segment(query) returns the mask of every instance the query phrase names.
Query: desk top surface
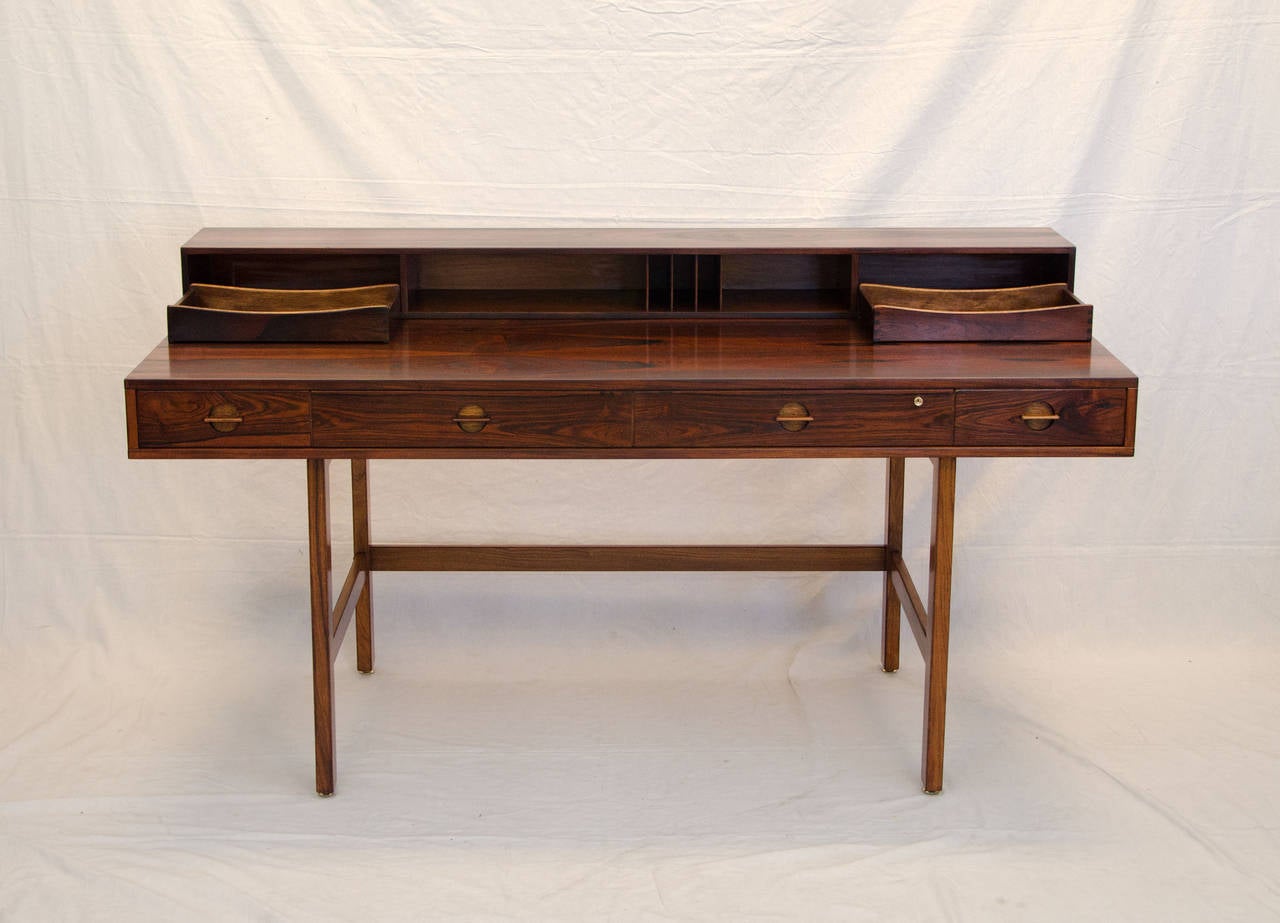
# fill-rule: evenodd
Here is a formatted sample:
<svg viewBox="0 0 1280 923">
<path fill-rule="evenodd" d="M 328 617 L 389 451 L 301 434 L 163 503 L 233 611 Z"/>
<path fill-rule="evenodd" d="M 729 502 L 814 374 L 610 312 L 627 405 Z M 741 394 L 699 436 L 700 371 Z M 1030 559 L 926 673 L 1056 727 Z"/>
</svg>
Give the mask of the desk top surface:
<svg viewBox="0 0 1280 923">
<path fill-rule="evenodd" d="M 537 320 L 407 319 L 390 344 L 291 344 L 171 345 L 163 341 L 125 380 L 129 388 L 256 386 L 390 389 L 503 387 L 632 390 L 640 389 L 793 387 L 1137 387 L 1137 377 L 1098 342 L 870 344 L 865 333 L 847 319 L 668 320 L 650 318 L 631 320 Z"/>
</svg>

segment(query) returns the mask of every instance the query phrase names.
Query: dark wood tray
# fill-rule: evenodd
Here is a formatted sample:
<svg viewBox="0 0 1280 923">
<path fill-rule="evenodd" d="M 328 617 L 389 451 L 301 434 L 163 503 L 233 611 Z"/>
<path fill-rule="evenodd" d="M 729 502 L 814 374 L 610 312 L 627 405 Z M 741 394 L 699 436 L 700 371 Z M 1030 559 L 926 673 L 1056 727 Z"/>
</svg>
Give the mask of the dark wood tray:
<svg viewBox="0 0 1280 923">
<path fill-rule="evenodd" d="M 928 289 L 863 283 L 860 291 L 869 309 L 873 342 L 945 341 L 1089 341 L 1092 336 L 1092 305 L 1082 304 L 1064 283 L 997 289 Z"/>
<path fill-rule="evenodd" d="M 388 342 L 391 334 L 392 308 L 399 296 L 399 285 L 391 284 L 334 289 L 261 289 L 196 283 L 190 286 L 180 301 L 168 306 L 168 338 L 172 343 L 221 342 Z"/>
</svg>

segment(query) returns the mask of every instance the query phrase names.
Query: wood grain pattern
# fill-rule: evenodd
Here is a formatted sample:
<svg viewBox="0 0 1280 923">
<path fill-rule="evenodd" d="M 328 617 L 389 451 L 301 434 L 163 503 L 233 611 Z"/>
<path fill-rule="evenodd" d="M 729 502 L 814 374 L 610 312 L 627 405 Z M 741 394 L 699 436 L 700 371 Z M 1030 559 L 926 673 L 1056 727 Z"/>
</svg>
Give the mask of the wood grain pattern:
<svg viewBox="0 0 1280 923">
<path fill-rule="evenodd" d="M 951 252 L 911 251 L 883 252 L 865 251 L 859 260 L 859 282 L 905 286 L 969 289 L 1061 283 L 1072 284 L 1071 268 L 1074 250 L 1039 250 L 1018 248 L 995 252 L 955 251 Z M 865 298 L 859 300 L 865 306 Z"/>
<path fill-rule="evenodd" d="M 927 793 L 942 788 L 957 455 L 1132 455 L 1136 426 L 1137 377 L 1097 342 L 877 343 L 848 316 L 809 316 L 834 309 L 870 316 L 860 283 L 961 288 L 1073 284 L 1075 248 L 1049 229 L 649 229 L 581 228 L 518 230 L 206 229 L 182 248 L 184 285 L 193 282 L 285 288 L 399 284 L 398 317 L 409 307 L 436 314 L 404 320 L 386 344 L 161 344 L 126 378 L 126 410 L 131 458 L 306 458 L 317 792 L 334 791 L 333 656 L 349 623 L 356 624 L 358 669 L 373 669 L 371 575 L 374 570 L 551 571 L 883 571 L 883 665 L 897 668 L 903 614 L 926 661 L 921 779 Z M 462 546 L 374 544 L 370 535 L 367 463 L 369 458 L 737 458 L 863 457 L 886 456 L 885 544 L 818 546 Z M 935 458 L 927 605 L 901 559 L 906 456 Z M 333 608 L 327 467 L 330 457 L 351 457 L 354 561 Z"/>
<path fill-rule="evenodd" d="M 780 546 L 736 545 L 708 546 L 647 546 L 625 545 L 589 546 L 476 546 L 446 545 L 372 545 L 369 553 L 373 571 L 828 571 L 882 571 L 885 567 L 885 548 L 880 545 L 802 545 Z"/>
<path fill-rule="evenodd" d="M 390 344 L 277 345 L 273 344 L 181 345 L 161 344 L 125 379 L 131 388 L 292 388 L 464 390 L 481 386 L 498 390 L 659 390 L 771 388 L 783 383 L 796 388 L 853 387 L 858 388 L 1137 387 L 1135 375 L 1098 343 L 953 344 L 949 343 L 872 344 L 866 334 L 846 319 L 760 320 L 709 318 L 681 320 L 652 317 L 648 319 L 570 320 L 457 319 L 407 320 Z"/>
<path fill-rule="evenodd" d="M 506 290 L 523 293 L 541 290 L 644 290 L 646 265 L 644 255 L 560 252 L 444 251 L 425 254 L 411 265 L 416 271 L 417 287 L 430 290 Z"/>
<path fill-rule="evenodd" d="M 169 342 L 389 342 L 391 330 L 391 313 L 399 297 L 399 284 L 332 289 L 268 289 L 195 283 L 188 288 L 182 299 L 167 308 Z"/>
<path fill-rule="evenodd" d="M 1127 446 L 1135 445 L 1136 440 L 1138 388 L 1134 387 L 1126 389 L 1125 427 L 1123 444 Z"/>
<path fill-rule="evenodd" d="M 896 672 L 900 666 L 901 606 L 898 592 L 893 582 L 890 565 L 895 555 L 901 556 L 903 539 L 905 471 L 905 459 L 895 455 L 886 460 L 885 540 L 887 563 L 883 584 L 882 640 L 882 669 L 886 672 Z"/>
<path fill-rule="evenodd" d="M 933 505 L 929 562 L 929 591 L 927 635 L 926 680 L 921 777 L 924 791 L 931 794 L 942 791 L 946 705 L 955 502 L 956 462 L 955 458 L 939 458 L 934 461 Z"/>
<path fill-rule="evenodd" d="M 369 566 L 370 530 L 368 468 L 366 459 L 354 457 L 351 461 L 353 536 L 353 552 L 367 570 Z M 367 572 L 363 588 L 357 601 L 356 616 L 357 671 L 367 674 L 373 672 L 374 656 L 371 574 Z"/>
<path fill-rule="evenodd" d="M 307 460 L 308 517 L 315 750 L 316 792 L 322 795 L 332 794 L 335 786 L 335 760 L 332 637 L 330 624 L 331 616 L 331 550 L 329 524 L 328 462 L 323 460 Z"/>
<path fill-rule="evenodd" d="M 866 271 L 903 285 L 935 285 L 940 266 L 948 278 L 983 278 L 992 284 L 1067 283 L 1074 247 L 1047 229 L 746 229 L 730 230 L 584 229 L 500 230 L 206 229 L 183 248 L 184 285 L 206 283 L 290 289 L 362 284 L 401 284 L 395 313 L 577 313 L 746 311 L 751 312 L 846 312 L 854 305 L 860 256 L 872 257 Z M 209 319 L 171 311 L 171 339 L 325 340 L 372 334 L 352 323 L 335 332 L 326 328 L 337 319 L 311 322 L 237 320 L 235 329 L 208 325 Z"/>
<path fill-rule="evenodd" d="M 224 447 L 267 445 L 284 446 L 305 446 L 309 444 L 310 416 L 309 398 L 306 392 L 225 390 L 207 391 L 173 390 L 149 390 L 138 393 L 136 399 L 136 432 L 139 446 L 167 446 L 206 444 Z M 230 433 L 219 432 L 204 420 L 220 404 L 233 405 L 243 421 Z"/>
<path fill-rule="evenodd" d="M 755 255 L 730 254 L 722 259 L 722 284 L 727 293 L 737 290 L 807 290 L 843 292 L 846 304 L 850 295 L 850 286 L 852 275 L 851 254 L 794 253 Z"/>
<path fill-rule="evenodd" d="M 643 393 L 636 396 L 635 419 L 635 446 L 700 447 L 833 446 L 875 445 L 892 447 L 951 443 L 953 424 L 953 394 L 949 391 L 931 390 L 905 391 L 812 391 L 799 389 L 773 392 L 699 392 Z M 793 403 L 805 406 L 814 420 L 798 431 L 787 430 L 776 420 L 782 407 Z"/>
<path fill-rule="evenodd" d="M 182 251 L 183 289 L 196 282 L 233 286 L 276 289 L 346 288 L 399 282 L 400 257 L 393 253 L 296 252 L 282 260 L 279 253 L 234 248 L 229 250 L 216 248 L 202 251 Z"/>
<path fill-rule="evenodd" d="M 391 322 L 390 309 L 385 307 L 367 307 L 312 314 L 282 314 L 278 313 L 211 311 L 180 305 L 171 305 L 167 310 L 169 342 L 373 342 L 384 343 L 390 340 Z"/>
<path fill-rule="evenodd" d="M 126 387 L 125 394 L 126 435 L 128 445 L 131 452 L 139 445 L 138 422 L 138 392 L 131 388 Z"/>
<path fill-rule="evenodd" d="M 576 288 L 559 290 L 530 290 L 426 289 L 412 291 L 409 301 L 410 319 L 432 319 L 432 315 L 516 315 L 519 320 L 562 315 L 589 316 L 640 313 L 646 308 L 646 293 L 643 288 L 591 289 Z"/>
<path fill-rule="evenodd" d="M 1076 445 L 1120 445 L 1125 443 L 1127 394 L 1125 389 L 1090 389 L 1024 390 L 961 390 L 956 397 L 955 435 L 957 445 L 1026 445 L 1049 446 Z M 1048 405 L 1060 418 L 1044 429 L 1032 429 L 1022 417 L 1036 402 Z"/>
<path fill-rule="evenodd" d="M 904 612 L 920 653 L 928 660 L 930 654 L 929 632 L 931 623 L 928 610 L 924 605 L 914 584 L 913 579 L 901 555 L 896 553 L 890 555 L 890 567 L 886 575 L 891 581 L 896 590 Z"/>
<path fill-rule="evenodd" d="M 312 442 L 317 447 L 414 446 L 493 447 L 508 446 L 542 447 L 623 446 L 631 444 L 631 400 L 614 394 L 550 393 L 525 394 L 485 391 L 468 394 L 432 394 L 382 391 L 314 393 L 312 400 Z M 462 406 L 481 405 L 491 421 L 478 432 L 464 432 L 454 420 Z"/>
<path fill-rule="evenodd" d="M 363 457 L 369 459 L 716 459 L 883 458 L 890 455 L 918 458 L 947 457 L 1131 457 L 1134 453 L 1133 446 L 951 446 L 811 446 L 807 447 L 765 446 L 755 448 L 657 447 L 629 448 L 535 448 L 518 446 L 502 447 L 362 447 L 340 448 L 212 447 L 204 446 L 130 449 L 128 456 L 133 459 L 338 458 Z"/>
<path fill-rule="evenodd" d="M 335 660 L 358 607 L 358 601 L 363 592 L 368 576 L 367 565 L 363 555 L 356 555 L 353 560 L 333 608 L 331 622 L 330 657 Z"/>
<path fill-rule="evenodd" d="M 1032 341 L 1089 341 L 1092 335 L 1093 306 L 1079 303 L 1032 309 L 993 310 L 980 312 L 923 310 L 886 305 L 872 305 L 872 339 L 876 342 L 949 342 L 972 341 L 1001 342 Z"/>
</svg>

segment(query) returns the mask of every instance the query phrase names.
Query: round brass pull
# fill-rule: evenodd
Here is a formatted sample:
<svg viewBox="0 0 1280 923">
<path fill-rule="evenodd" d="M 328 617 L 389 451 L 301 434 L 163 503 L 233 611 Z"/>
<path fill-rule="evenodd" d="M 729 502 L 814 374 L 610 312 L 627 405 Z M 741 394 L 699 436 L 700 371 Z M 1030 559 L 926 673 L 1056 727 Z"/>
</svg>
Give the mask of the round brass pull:
<svg viewBox="0 0 1280 923">
<path fill-rule="evenodd" d="M 492 420 L 486 413 L 483 407 L 477 404 L 467 404 L 460 408 L 451 420 L 465 433 L 477 433 L 483 430 Z"/>
<path fill-rule="evenodd" d="M 784 430 L 795 432 L 805 429 L 814 419 L 805 406 L 798 402 L 788 402 L 780 408 L 775 420 Z"/>
<path fill-rule="evenodd" d="M 234 404 L 222 403 L 211 408 L 208 415 L 204 417 L 202 422 L 209 424 L 215 431 L 223 433 L 233 432 L 243 420 Z"/>
<path fill-rule="evenodd" d="M 1049 403 L 1037 400 L 1026 407 L 1020 418 L 1028 428 L 1034 431 L 1042 431 L 1052 426 L 1054 422 L 1059 420 L 1060 416 Z"/>
</svg>

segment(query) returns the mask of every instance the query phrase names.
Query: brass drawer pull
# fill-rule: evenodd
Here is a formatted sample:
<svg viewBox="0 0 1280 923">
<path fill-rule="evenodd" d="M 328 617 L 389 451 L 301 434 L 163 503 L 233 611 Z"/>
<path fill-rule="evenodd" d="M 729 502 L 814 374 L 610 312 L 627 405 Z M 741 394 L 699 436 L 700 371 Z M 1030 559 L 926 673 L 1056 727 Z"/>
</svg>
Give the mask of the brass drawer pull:
<svg viewBox="0 0 1280 923">
<path fill-rule="evenodd" d="M 492 420 L 481 406 L 476 404 L 468 404 L 460 408 L 452 420 L 463 432 L 472 433 L 477 433 L 483 430 Z"/>
<path fill-rule="evenodd" d="M 804 405 L 797 402 L 788 402 L 781 407 L 774 420 L 781 425 L 783 429 L 793 432 L 802 430 L 815 419 Z"/>
<path fill-rule="evenodd" d="M 1036 401 L 1026 407 L 1020 418 L 1029 429 L 1036 431 L 1047 429 L 1056 421 L 1060 420 L 1060 415 L 1054 411 L 1053 407 L 1046 402 Z"/>
<path fill-rule="evenodd" d="M 216 431 L 225 433 L 234 431 L 239 424 L 243 422 L 243 417 L 239 415 L 238 409 L 232 404 L 224 403 L 212 407 L 207 416 L 201 421 L 208 424 Z"/>
</svg>

